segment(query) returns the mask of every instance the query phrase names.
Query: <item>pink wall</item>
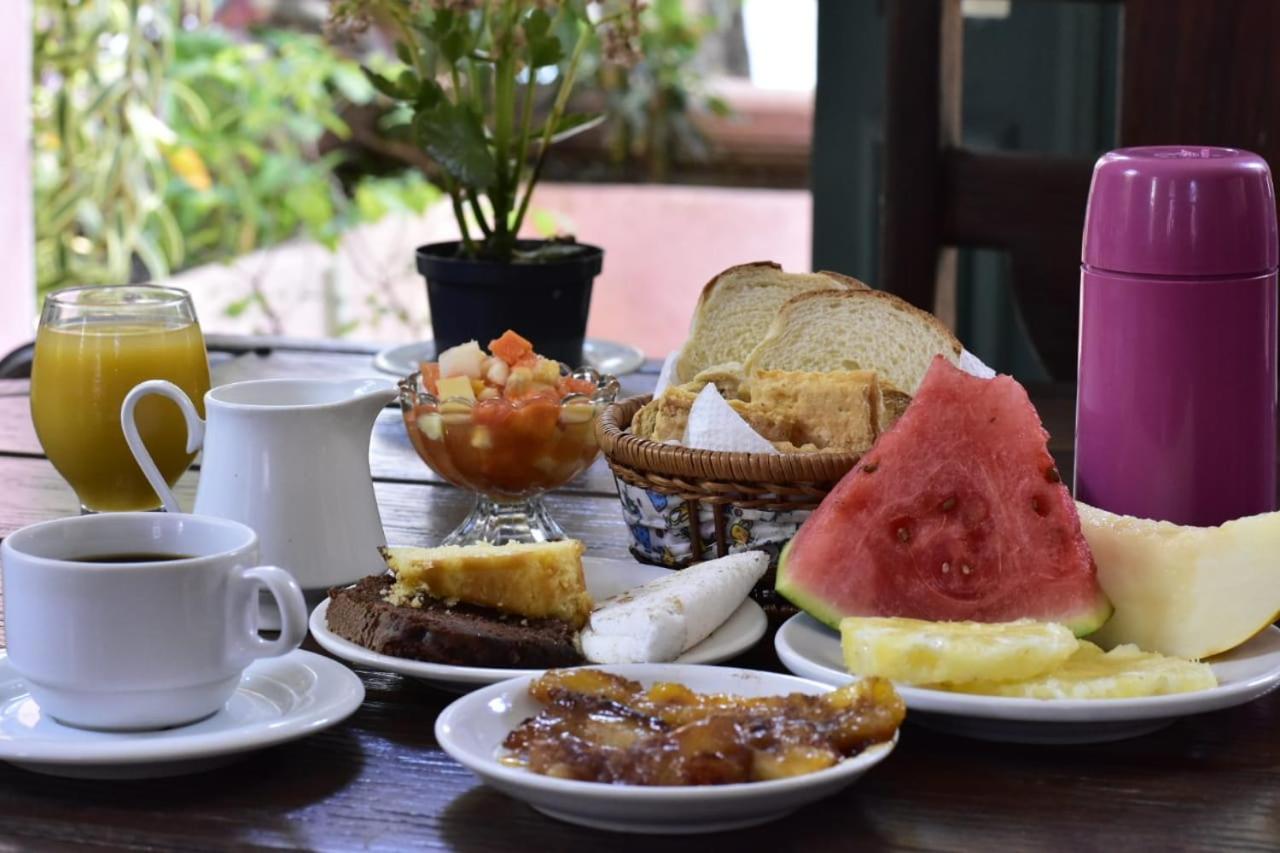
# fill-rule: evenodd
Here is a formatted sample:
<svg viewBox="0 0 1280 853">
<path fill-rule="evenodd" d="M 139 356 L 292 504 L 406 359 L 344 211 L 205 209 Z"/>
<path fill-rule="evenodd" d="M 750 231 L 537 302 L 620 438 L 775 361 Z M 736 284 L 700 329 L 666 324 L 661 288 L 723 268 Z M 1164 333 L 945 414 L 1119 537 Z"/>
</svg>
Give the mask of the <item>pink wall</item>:
<svg viewBox="0 0 1280 853">
<path fill-rule="evenodd" d="M 32 199 L 30 145 L 31 50 L 32 33 L 30 0 L 5 0 L 6 10 L 15 13 L 7 16 L 8 25 L 0 27 L 0 356 L 32 337 L 35 306 L 34 281 L 34 233 L 32 219 Z"/>
</svg>

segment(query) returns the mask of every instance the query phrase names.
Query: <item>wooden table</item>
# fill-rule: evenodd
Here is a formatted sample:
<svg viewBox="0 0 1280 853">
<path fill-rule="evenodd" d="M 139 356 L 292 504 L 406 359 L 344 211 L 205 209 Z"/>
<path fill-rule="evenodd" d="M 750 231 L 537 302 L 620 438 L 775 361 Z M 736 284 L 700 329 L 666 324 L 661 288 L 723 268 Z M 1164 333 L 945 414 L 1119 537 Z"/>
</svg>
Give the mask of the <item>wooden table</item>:
<svg viewBox="0 0 1280 853">
<path fill-rule="evenodd" d="M 997 745 L 937 734 L 908 722 L 895 755 L 844 793 L 765 827 L 717 836 L 661 839 L 607 834 L 555 822 L 484 786 L 440 751 L 431 732 L 436 714 L 454 698 L 408 678 L 361 669 L 367 701 L 346 723 L 304 740 L 270 749 L 206 774 L 139 782 L 73 781 L 41 776 L 0 764 L 0 845 L 16 849 L 83 845 L 141 850 L 185 850 L 257 847 L 341 849 L 445 849 L 467 851 L 651 850 L 655 844 L 667 853 L 712 849 L 779 850 L 1085 850 L 1280 849 L 1280 696 L 1272 695 L 1247 706 L 1180 721 L 1155 734 L 1114 744 L 1073 747 Z M 394 544 L 432 544 L 469 510 L 469 499 L 431 473 L 412 451 L 395 411 L 386 410 L 376 423 L 370 458 L 388 540 Z M 42 456 L 29 419 L 26 381 L 0 381 L 0 537 L 25 524 L 75 513 L 77 500 Z M 608 471 L 601 462 L 549 501 L 558 520 L 596 555 L 626 558 L 626 535 Z M 359 375 L 373 372 L 367 353 L 274 351 L 215 363 L 215 380 L 260 375 Z M 1051 445 L 1064 472 L 1070 470 L 1073 395 L 1070 388 L 1032 389 L 1054 439 Z M 767 640 L 744 658 L 749 665 L 778 667 Z M 650 387 L 657 369 L 651 364 L 623 384 L 632 393 Z M 197 472 L 188 472 L 179 487 L 179 496 L 189 507 Z"/>
</svg>

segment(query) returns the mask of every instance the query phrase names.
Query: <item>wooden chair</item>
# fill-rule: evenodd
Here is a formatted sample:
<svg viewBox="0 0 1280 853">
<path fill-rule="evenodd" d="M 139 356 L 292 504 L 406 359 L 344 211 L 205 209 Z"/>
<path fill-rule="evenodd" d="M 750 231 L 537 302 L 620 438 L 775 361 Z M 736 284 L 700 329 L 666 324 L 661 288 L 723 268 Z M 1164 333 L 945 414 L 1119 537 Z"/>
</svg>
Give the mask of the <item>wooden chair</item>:
<svg viewBox="0 0 1280 853">
<path fill-rule="evenodd" d="M 1014 295 L 1031 338 L 1052 377 L 1069 380 L 1076 372 L 1080 243 L 1093 160 L 964 149 L 960 137 L 963 24 L 959 0 L 887 0 L 887 74 L 880 286 L 932 311 L 950 289 L 955 267 L 948 248 L 962 246 L 1005 249 L 1010 254 Z M 1156 144 L 1224 145 L 1251 149 L 1280 169 L 1280 2 L 1265 0 L 1106 0 L 1123 6 L 1117 146 Z"/>
</svg>

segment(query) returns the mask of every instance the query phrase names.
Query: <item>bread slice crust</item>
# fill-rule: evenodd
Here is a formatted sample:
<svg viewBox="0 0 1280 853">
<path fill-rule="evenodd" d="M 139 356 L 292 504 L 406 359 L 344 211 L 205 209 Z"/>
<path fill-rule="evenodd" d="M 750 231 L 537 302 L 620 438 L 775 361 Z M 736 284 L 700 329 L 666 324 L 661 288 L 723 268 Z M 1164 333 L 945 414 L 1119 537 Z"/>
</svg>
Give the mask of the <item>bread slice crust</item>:
<svg viewBox="0 0 1280 853">
<path fill-rule="evenodd" d="M 756 261 L 731 267 L 714 276 L 702 289 L 694 313 L 689 337 L 681 351 L 676 367 L 676 382 L 687 382 L 702 371 L 730 362 L 742 362 L 767 329 L 768 319 L 761 321 L 761 313 L 770 318 L 785 299 L 762 295 L 770 289 L 768 284 L 775 284 L 783 294 L 802 288 L 806 291 L 868 289 L 865 284 L 853 278 L 835 273 L 787 273 L 774 261 Z M 736 303 L 739 309 L 730 321 L 724 319 L 724 300 L 733 300 L 733 296 L 725 295 L 720 307 L 715 305 L 716 298 L 734 284 L 758 291 L 756 296 L 746 298 L 759 300 L 755 306 L 745 311 L 746 315 L 756 315 L 753 321 L 744 320 L 742 306 L 746 304 L 741 298 Z M 748 281 L 745 277 L 768 277 L 773 280 L 764 286 Z M 732 346 L 726 346 L 724 341 L 732 341 Z"/>
<path fill-rule="evenodd" d="M 799 328 L 798 314 L 820 300 L 850 300 L 876 309 L 887 308 L 918 328 L 921 335 L 931 339 L 930 343 L 940 343 L 936 350 L 954 363 L 958 361 L 963 348 L 950 329 L 933 315 L 892 294 L 874 290 L 845 290 L 818 290 L 796 295 L 783 303 L 768 331 L 746 360 L 744 368 L 749 379 L 763 370 L 774 369 L 823 369 L 810 365 L 802 367 L 778 361 L 777 353 L 785 348 L 787 341 L 803 336 L 808 330 Z M 929 359 L 923 359 L 919 367 L 919 375 L 911 378 L 915 381 L 903 382 L 900 376 L 895 384 L 885 365 L 873 363 L 857 366 L 876 369 L 893 385 L 907 385 L 901 389 L 912 393 L 927 368 Z M 850 366 L 841 364 L 838 352 L 833 351 L 832 363 L 827 369 L 837 369 Z"/>
</svg>

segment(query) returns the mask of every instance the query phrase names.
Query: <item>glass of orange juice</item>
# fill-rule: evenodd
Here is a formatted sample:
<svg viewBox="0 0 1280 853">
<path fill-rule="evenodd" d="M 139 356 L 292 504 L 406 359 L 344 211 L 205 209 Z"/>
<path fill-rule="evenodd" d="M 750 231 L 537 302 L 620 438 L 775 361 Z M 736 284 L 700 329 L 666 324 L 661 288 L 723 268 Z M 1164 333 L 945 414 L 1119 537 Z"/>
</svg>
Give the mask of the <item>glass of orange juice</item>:
<svg viewBox="0 0 1280 853">
<path fill-rule="evenodd" d="M 211 383 L 205 344 L 190 297 L 184 290 L 150 285 L 71 287 L 51 294 L 45 300 L 36 339 L 30 395 L 34 426 L 47 457 L 76 492 L 84 512 L 145 510 L 161 507 L 161 500 L 148 483 L 128 447 L 120 424 L 123 398 L 137 383 L 151 379 L 167 379 L 185 391 L 203 417 L 203 398 Z M 151 395 L 139 403 L 136 414 L 140 434 L 166 481 L 172 486 L 195 456 L 186 452 L 186 429 L 179 407 L 162 397 Z"/>
</svg>

